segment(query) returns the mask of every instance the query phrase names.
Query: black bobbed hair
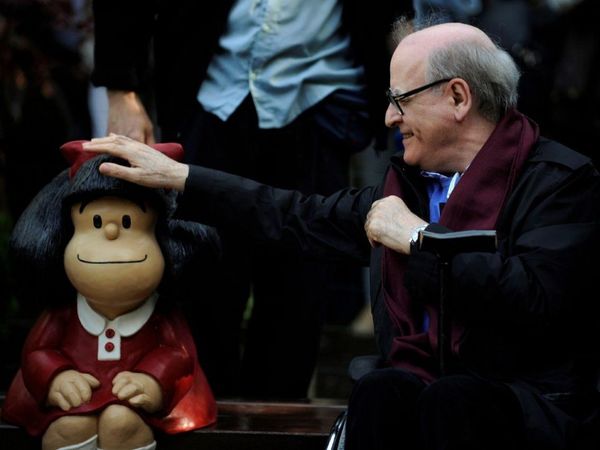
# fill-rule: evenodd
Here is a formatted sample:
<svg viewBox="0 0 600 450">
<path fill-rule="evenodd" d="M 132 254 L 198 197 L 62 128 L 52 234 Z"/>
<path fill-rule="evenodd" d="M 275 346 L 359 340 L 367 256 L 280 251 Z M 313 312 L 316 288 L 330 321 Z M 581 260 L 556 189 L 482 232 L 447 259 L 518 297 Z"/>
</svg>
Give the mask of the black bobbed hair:
<svg viewBox="0 0 600 450">
<path fill-rule="evenodd" d="M 138 203 L 149 203 L 158 211 L 159 217 L 170 216 L 174 212 L 176 205 L 176 192 L 160 189 L 151 189 L 116 178 L 102 175 L 99 170 L 99 166 L 106 161 L 123 165 L 129 165 L 125 161 L 106 155 L 100 155 L 83 163 L 70 182 L 70 187 L 63 200 L 62 210 L 67 212 L 73 204 L 82 201 L 89 202 L 97 198 L 107 196 L 113 196 L 126 198 Z"/>
<path fill-rule="evenodd" d="M 158 211 L 156 235 L 165 260 L 165 272 L 159 290 L 164 292 L 176 289 L 178 277 L 188 263 L 201 261 L 205 264 L 218 258 L 219 250 L 218 236 L 213 228 L 202 224 L 173 219 L 173 214 L 176 208 L 176 192 L 147 188 L 118 179 L 102 175 L 97 168 L 104 162 L 126 163 L 106 155 L 101 155 L 85 162 L 71 180 L 67 169 L 60 173 L 37 194 L 18 219 L 10 236 L 9 247 L 13 270 L 18 287 L 17 295 L 26 299 L 47 304 L 60 304 L 74 300 L 75 293 L 66 276 L 63 263 L 64 250 L 74 231 L 70 214 L 71 206 L 79 202 L 88 202 L 104 196 L 113 196 L 126 198 L 135 202 L 149 204 Z"/>
</svg>

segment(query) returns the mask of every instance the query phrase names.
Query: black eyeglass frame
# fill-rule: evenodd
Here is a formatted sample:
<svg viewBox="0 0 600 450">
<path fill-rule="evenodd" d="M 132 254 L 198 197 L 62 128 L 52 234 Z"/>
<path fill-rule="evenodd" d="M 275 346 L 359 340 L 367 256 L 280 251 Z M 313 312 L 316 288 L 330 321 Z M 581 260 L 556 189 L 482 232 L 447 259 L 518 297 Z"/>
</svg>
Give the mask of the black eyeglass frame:
<svg viewBox="0 0 600 450">
<path fill-rule="evenodd" d="M 400 114 L 404 116 L 404 113 L 400 103 L 403 100 L 418 93 L 437 85 L 442 83 L 451 81 L 454 78 L 446 78 L 448 79 L 443 79 L 432 82 L 419 87 L 401 94 L 394 95 L 391 88 L 387 88 L 386 95 L 388 100 L 390 104 L 394 105 Z"/>
</svg>

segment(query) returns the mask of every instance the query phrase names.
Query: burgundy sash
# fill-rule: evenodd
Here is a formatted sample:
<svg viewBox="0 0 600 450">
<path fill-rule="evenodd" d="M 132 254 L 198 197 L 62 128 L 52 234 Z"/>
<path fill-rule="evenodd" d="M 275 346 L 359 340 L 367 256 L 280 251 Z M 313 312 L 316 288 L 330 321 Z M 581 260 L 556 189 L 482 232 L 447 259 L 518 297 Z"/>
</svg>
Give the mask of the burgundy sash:
<svg viewBox="0 0 600 450">
<path fill-rule="evenodd" d="M 455 231 L 481 229 L 495 229 L 498 218 L 508 196 L 511 192 L 525 162 L 538 139 L 539 134 L 537 124 L 516 110 L 510 110 L 499 123 L 461 178 L 444 207 L 440 220 L 441 224 Z M 389 359 L 392 366 L 406 369 L 421 377 L 427 383 L 437 378 L 439 373 L 437 359 L 433 356 L 438 352 L 437 332 L 438 314 L 437 305 L 426 307 L 431 321 L 428 332 L 422 332 L 422 305 L 413 303 L 404 286 L 403 280 L 407 257 L 385 247 L 382 260 L 382 280 L 385 303 L 394 328 L 394 337 Z M 401 181 L 396 170 L 389 170 L 384 187 L 384 196 L 396 195 L 402 198 Z M 451 342 L 453 352 L 457 352 L 459 341 L 463 333 L 463 328 L 460 323 L 452 321 Z"/>
</svg>

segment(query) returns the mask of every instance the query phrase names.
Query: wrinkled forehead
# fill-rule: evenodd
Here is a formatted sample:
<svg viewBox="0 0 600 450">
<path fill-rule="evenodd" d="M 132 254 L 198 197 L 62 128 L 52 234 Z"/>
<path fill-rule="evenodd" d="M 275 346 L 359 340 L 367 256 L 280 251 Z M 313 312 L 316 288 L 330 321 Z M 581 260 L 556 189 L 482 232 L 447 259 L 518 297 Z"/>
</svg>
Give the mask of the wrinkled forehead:
<svg viewBox="0 0 600 450">
<path fill-rule="evenodd" d="M 390 63 L 390 85 L 393 89 L 406 90 L 414 88 L 416 84 L 422 84 L 425 80 L 425 73 L 427 61 L 427 51 L 417 45 L 405 44 L 403 40 L 393 53 Z"/>
</svg>

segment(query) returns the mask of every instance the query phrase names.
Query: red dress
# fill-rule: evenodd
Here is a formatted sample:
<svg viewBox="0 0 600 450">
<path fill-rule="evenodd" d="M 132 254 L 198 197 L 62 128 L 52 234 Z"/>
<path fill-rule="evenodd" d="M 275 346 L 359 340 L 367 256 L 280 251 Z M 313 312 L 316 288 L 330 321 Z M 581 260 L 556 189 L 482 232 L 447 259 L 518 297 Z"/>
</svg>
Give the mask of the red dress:
<svg viewBox="0 0 600 450">
<path fill-rule="evenodd" d="M 128 371 L 145 373 L 157 380 L 163 392 L 163 410 L 153 414 L 135 409 L 150 426 L 170 434 L 191 430 L 213 424 L 216 419 L 216 404 L 211 390 L 197 359 L 195 346 L 185 319 L 163 299 L 158 304 L 146 322 L 133 335 L 120 337 L 120 360 L 98 360 L 98 336 L 91 334 L 82 326 L 75 304 L 46 312 L 40 317 L 29 334 L 23 350 L 22 365 L 8 391 L 2 410 L 3 420 L 25 428 L 29 434 L 36 436 L 43 434 L 51 423 L 61 416 L 97 413 L 111 404 L 120 404 L 133 408 L 126 402 L 121 401 L 112 394 L 112 380 L 119 372 Z M 92 396 L 89 402 L 66 412 L 59 408 L 45 405 L 50 384 L 56 374 L 69 369 L 91 374 L 100 381 L 100 386 L 92 391 Z"/>
</svg>

